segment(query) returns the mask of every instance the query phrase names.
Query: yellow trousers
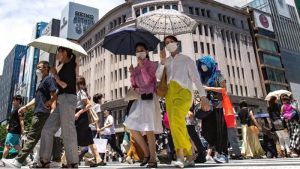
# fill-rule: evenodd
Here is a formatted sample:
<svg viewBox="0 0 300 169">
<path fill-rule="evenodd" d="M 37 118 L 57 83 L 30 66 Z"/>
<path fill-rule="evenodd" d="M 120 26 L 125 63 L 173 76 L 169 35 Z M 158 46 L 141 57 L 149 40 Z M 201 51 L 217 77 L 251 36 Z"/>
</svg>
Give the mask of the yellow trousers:
<svg viewBox="0 0 300 169">
<path fill-rule="evenodd" d="M 192 94 L 189 90 L 184 88 L 181 86 L 175 81 L 170 81 L 167 94 L 165 98 L 166 98 L 166 107 L 168 114 L 169 121 L 171 133 L 175 148 L 176 152 L 179 149 L 183 149 L 185 155 L 189 156 L 192 155 L 192 147 L 187 130 L 185 118 L 192 104 Z"/>
</svg>

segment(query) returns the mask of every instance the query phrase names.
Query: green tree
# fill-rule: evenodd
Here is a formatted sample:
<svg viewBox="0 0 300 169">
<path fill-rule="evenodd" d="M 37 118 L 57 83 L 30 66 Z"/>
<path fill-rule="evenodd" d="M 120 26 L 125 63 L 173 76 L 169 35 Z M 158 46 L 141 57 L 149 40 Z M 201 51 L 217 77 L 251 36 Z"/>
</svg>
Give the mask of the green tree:
<svg viewBox="0 0 300 169">
<path fill-rule="evenodd" d="M 6 130 L 7 126 L 8 125 L 1 125 L 0 128 L 0 144 L 4 144 L 7 133 L 7 128 Z"/>
</svg>

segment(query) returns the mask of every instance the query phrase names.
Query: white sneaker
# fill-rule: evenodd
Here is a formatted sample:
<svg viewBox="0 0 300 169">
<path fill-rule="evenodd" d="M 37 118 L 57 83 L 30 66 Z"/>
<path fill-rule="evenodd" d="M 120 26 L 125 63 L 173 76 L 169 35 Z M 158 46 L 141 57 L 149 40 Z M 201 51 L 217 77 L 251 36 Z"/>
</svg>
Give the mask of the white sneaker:
<svg viewBox="0 0 300 169">
<path fill-rule="evenodd" d="M 2 159 L 2 160 L 5 165 L 5 167 L 12 168 L 21 168 L 22 164 L 20 163 L 15 159 Z"/>
<path fill-rule="evenodd" d="M 175 167 L 178 168 L 184 168 L 184 163 L 180 161 L 176 161 L 174 164 Z"/>
<path fill-rule="evenodd" d="M 193 161 L 185 161 L 184 163 L 184 167 L 195 167 L 195 162 Z"/>
<path fill-rule="evenodd" d="M 207 155 L 206 157 L 206 161 L 213 161 L 213 160 L 212 156 Z"/>
<path fill-rule="evenodd" d="M 57 162 L 51 162 L 50 164 L 50 168 L 61 168 L 62 167 L 61 163 Z"/>
</svg>

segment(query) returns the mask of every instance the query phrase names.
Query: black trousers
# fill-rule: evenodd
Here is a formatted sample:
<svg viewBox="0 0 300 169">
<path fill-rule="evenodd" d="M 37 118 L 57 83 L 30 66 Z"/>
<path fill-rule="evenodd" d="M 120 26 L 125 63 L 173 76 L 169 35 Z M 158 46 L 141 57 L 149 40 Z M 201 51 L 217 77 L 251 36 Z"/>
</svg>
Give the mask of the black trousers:
<svg viewBox="0 0 300 169">
<path fill-rule="evenodd" d="M 228 155 L 228 142 L 227 127 L 225 121 L 223 110 L 223 108 L 214 108 L 212 112 L 206 117 L 202 119 L 202 135 L 211 147 L 215 147 L 216 151 L 220 154 L 223 154 Z"/>
<path fill-rule="evenodd" d="M 114 134 L 110 135 L 105 135 L 101 136 L 103 139 L 107 139 L 108 140 L 108 144 L 110 144 L 111 148 L 115 151 L 123 158 L 124 156 L 123 152 L 121 150 L 117 145 L 116 142 L 116 135 Z M 101 158 L 104 159 L 104 156 Z"/>
<path fill-rule="evenodd" d="M 197 132 L 196 131 L 195 125 L 187 125 L 188 135 L 189 133 L 189 135 L 196 147 L 197 148 L 198 156 L 197 158 L 202 159 L 206 158 L 205 157 L 204 154 L 205 156 L 205 149 L 203 145 Z"/>
</svg>

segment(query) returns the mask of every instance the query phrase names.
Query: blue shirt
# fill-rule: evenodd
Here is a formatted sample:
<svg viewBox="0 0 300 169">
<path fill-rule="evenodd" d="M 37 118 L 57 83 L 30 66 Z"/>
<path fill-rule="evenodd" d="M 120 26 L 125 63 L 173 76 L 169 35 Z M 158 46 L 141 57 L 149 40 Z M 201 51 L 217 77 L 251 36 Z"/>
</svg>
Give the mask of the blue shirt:
<svg viewBox="0 0 300 169">
<path fill-rule="evenodd" d="M 52 92 L 56 92 L 58 88 L 57 89 L 56 83 L 54 78 L 49 75 L 45 77 L 42 79 L 36 91 L 35 102 L 35 113 L 50 113 L 50 109 L 47 109 L 45 106 L 45 104 L 49 99 L 50 101 L 51 97 L 50 93 Z"/>
</svg>

